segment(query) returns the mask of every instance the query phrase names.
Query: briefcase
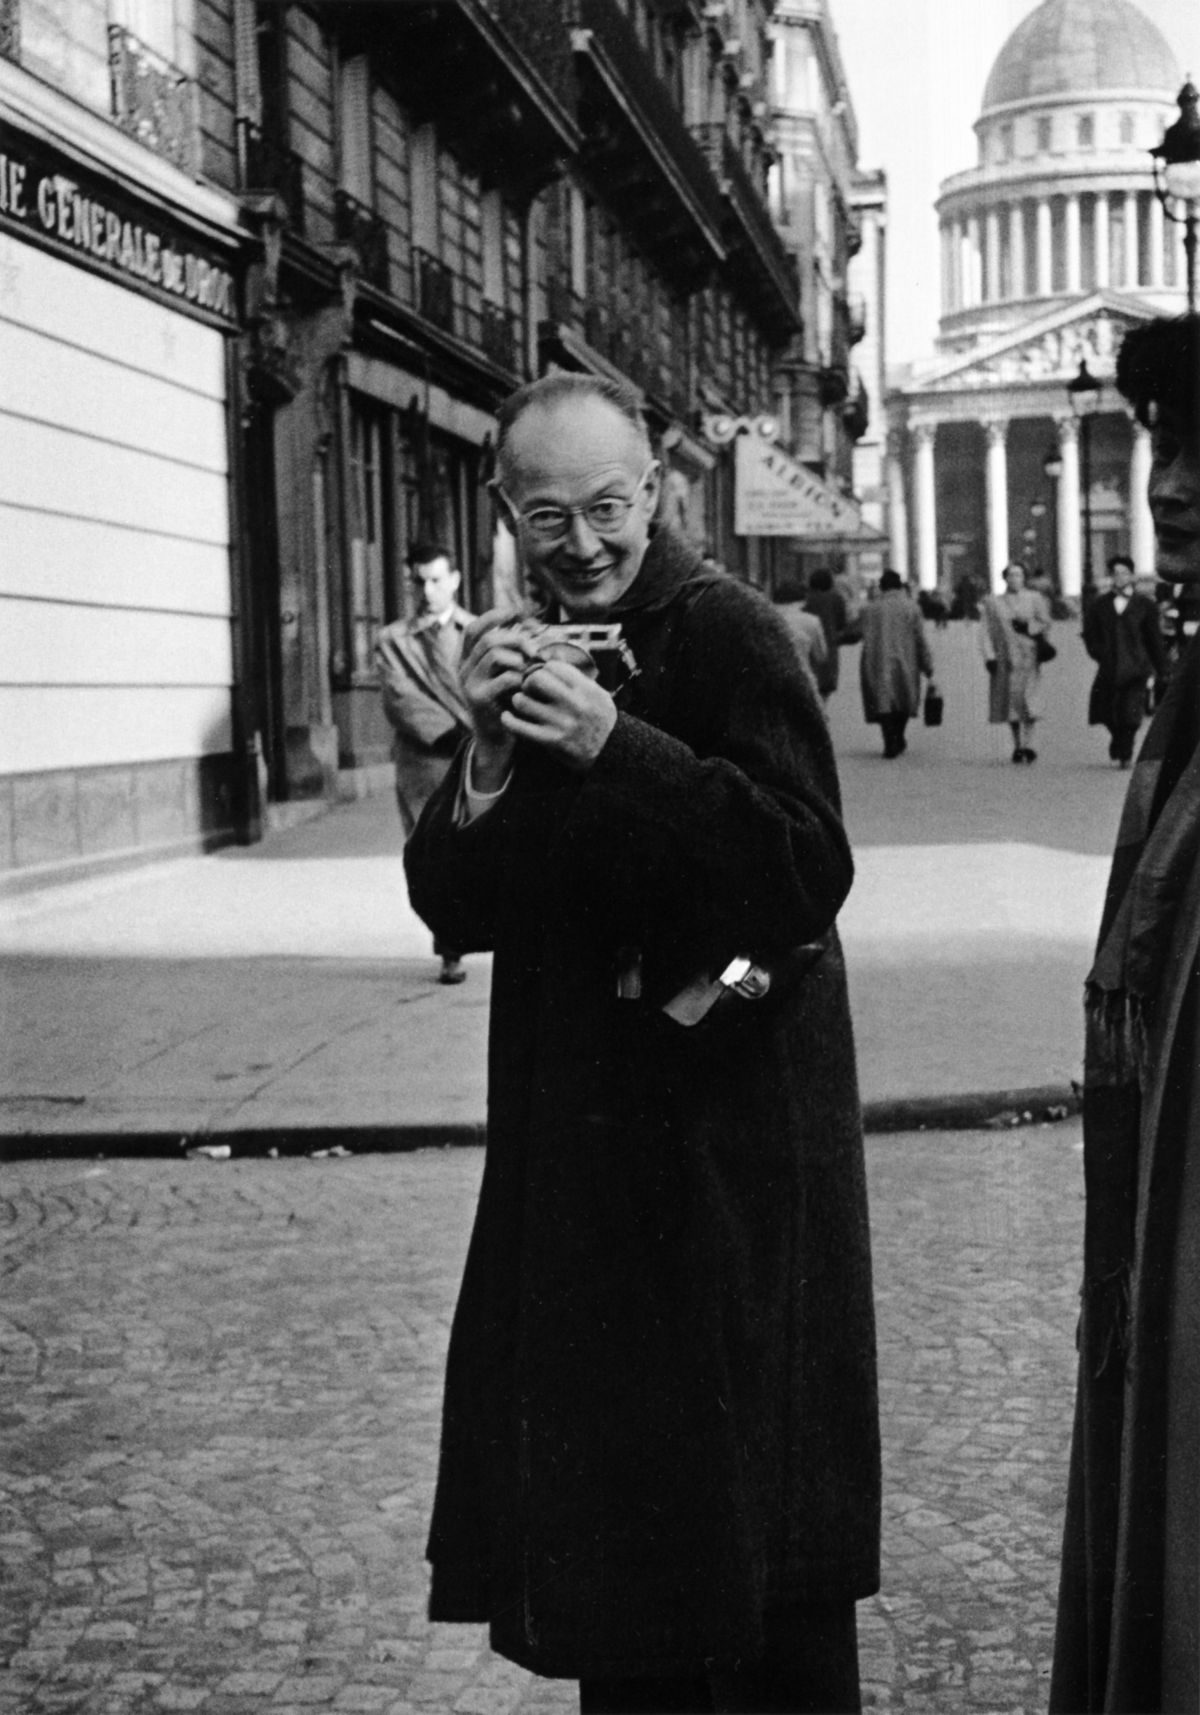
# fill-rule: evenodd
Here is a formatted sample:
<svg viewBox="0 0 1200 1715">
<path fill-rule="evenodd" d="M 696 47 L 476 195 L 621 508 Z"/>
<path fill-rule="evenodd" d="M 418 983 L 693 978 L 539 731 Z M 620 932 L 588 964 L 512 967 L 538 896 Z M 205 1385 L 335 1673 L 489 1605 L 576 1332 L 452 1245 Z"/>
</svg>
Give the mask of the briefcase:
<svg viewBox="0 0 1200 1715">
<path fill-rule="evenodd" d="M 944 711 L 944 699 L 935 686 L 931 683 L 927 689 L 924 702 L 924 724 L 928 727 L 937 727 L 942 724 Z"/>
</svg>

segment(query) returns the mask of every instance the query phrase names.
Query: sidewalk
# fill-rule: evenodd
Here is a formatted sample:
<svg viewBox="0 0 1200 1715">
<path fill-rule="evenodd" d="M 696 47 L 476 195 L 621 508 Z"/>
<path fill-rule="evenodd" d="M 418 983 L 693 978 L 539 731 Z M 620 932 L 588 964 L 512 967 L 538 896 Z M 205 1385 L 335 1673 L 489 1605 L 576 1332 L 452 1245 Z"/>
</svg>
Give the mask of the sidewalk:
<svg viewBox="0 0 1200 1715">
<path fill-rule="evenodd" d="M 478 1139 L 485 1119 L 488 958 L 470 957 L 465 986 L 440 988 L 427 932 L 407 906 L 394 804 L 384 796 L 348 806 L 248 848 L 14 896 L 0 906 L 0 1145 L 11 1155 L 32 1147 L 160 1148 L 217 1138 L 245 1147 L 386 1146 Z M 858 875 L 842 919 L 868 1122 L 877 1128 L 976 1123 L 1009 1110 L 1043 1112 L 1069 1101 L 1081 1054 L 1080 990 L 1094 940 L 1123 780 L 1095 759 L 1104 752 L 1079 726 L 1087 672 L 1066 647 L 1038 770 L 1013 770 L 995 731 L 982 726 L 970 637 L 958 628 L 934 637 L 952 725 L 940 733 L 913 732 L 910 754 L 894 765 L 877 759 L 878 738 L 858 714 L 853 651 L 831 709 Z"/>
</svg>

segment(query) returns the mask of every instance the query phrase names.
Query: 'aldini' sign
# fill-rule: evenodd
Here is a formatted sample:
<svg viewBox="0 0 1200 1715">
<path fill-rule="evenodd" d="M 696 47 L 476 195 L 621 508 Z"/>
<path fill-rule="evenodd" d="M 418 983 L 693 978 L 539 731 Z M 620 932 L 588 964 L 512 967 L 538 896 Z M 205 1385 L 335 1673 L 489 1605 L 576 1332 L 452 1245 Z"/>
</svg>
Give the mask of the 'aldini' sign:
<svg viewBox="0 0 1200 1715">
<path fill-rule="evenodd" d="M 140 210 L 117 189 L 89 182 L 89 176 L 51 150 L 0 125 L 0 222 L 36 233 L 54 249 L 78 252 L 105 268 L 170 295 L 185 306 L 236 326 L 237 310 L 234 276 L 211 251 L 206 255 L 191 237 Z"/>
</svg>

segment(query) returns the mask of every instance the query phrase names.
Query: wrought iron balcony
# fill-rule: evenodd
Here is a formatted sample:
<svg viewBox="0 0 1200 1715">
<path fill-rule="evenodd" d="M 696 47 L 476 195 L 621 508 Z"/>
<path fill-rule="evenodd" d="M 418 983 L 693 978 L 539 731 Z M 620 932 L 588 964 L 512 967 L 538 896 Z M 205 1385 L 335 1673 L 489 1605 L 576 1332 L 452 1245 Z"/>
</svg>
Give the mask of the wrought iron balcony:
<svg viewBox="0 0 1200 1715">
<path fill-rule="evenodd" d="M 113 118 L 123 130 L 191 175 L 199 170 L 199 132 L 196 83 L 121 25 L 108 26 L 109 68 Z"/>
<path fill-rule="evenodd" d="M 726 254 L 721 232 L 723 212 L 719 190 L 702 152 L 628 18 L 615 0 L 574 0 L 578 26 L 572 35 L 582 73 L 578 108 L 594 173 L 611 201 L 664 268 L 694 285 Z"/>
<path fill-rule="evenodd" d="M 573 327 L 581 326 L 584 319 L 584 303 L 582 297 L 562 277 L 554 277 L 548 282 L 546 290 L 547 308 L 547 317 L 549 321 Z"/>
<path fill-rule="evenodd" d="M 334 193 L 335 235 L 339 241 L 349 245 L 357 257 L 362 278 L 386 293 L 390 288 L 390 280 L 386 225 L 378 215 L 348 192 L 340 189 Z"/>
<path fill-rule="evenodd" d="M 305 204 L 303 162 L 295 152 L 281 146 L 263 133 L 260 128 L 244 120 L 239 122 L 241 128 L 242 190 L 249 192 L 273 192 L 281 198 L 285 206 L 289 224 L 299 236 L 303 236 L 305 228 Z"/>
<path fill-rule="evenodd" d="M 799 326 L 799 289 L 794 260 L 777 232 L 761 188 L 755 182 L 738 149 L 722 124 L 698 125 L 694 132 L 723 194 L 726 209 L 723 234 L 732 256 L 754 290 L 762 311 L 784 337 Z"/>
<path fill-rule="evenodd" d="M 482 305 L 481 326 L 481 346 L 486 356 L 500 367 L 512 373 L 519 373 L 523 368 L 520 358 L 520 321 L 516 315 L 504 307 L 485 300 Z"/>
<path fill-rule="evenodd" d="M 417 307 L 421 315 L 445 332 L 455 332 L 454 280 L 451 271 L 440 259 L 419 247 L 413 247 L 413 255 L 417 292 Z"/>
</svg>

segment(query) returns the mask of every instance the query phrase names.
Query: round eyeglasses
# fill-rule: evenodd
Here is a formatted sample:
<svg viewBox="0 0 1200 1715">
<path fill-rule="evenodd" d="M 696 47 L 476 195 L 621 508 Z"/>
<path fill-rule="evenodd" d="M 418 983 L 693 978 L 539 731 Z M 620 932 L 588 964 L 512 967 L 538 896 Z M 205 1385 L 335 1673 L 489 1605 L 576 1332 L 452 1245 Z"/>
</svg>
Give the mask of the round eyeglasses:
<svg viewBox="0 0 1200 1715">
<path fill-rule="evenodd" d="M 616 534 L 625 523 L 650 475 L 658 466 L 658 460 L 652 460 L 640 478 L 630 497 L 603 496 L 583 505 L 566 507 L 550 506 L 536 507 L 526 512 L 519 512 L 503 489 L 498 490 L 517 523 L 527 529 L 532 536 L 545 544 L 563 540 L 569 533 L 574 516 L 582 516 L 596 535 L 605 536 Z"/>
</svg>

